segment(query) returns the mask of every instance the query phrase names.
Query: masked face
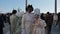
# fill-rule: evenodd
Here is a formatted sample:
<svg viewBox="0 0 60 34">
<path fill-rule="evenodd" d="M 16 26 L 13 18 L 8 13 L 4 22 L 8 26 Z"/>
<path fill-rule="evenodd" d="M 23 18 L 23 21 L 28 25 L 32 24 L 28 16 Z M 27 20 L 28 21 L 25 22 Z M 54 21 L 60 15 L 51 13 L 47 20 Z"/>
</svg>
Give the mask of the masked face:
<svg viewBox="0 0 60 34">
<path fill-rule="evenodd" d="M 38 20 L 39 17 L 36 15 L 34 16 L 34 20 Z"/>
<path fill-rule="evenodd" d="M 39 17 L 36 15 L 34 17 L 34 23 L 37 23 Z"/>
</svg>

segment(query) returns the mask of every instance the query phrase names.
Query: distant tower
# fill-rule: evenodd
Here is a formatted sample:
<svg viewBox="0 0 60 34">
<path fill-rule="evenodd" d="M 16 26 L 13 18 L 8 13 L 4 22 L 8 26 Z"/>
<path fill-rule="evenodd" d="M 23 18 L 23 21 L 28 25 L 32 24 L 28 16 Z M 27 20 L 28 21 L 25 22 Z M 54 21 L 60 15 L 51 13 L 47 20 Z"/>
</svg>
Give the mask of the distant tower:
<svg viewBox="0 0 60 34">
<path fill-rule="evenodd" d="M 57 14 L 57 0 L 55 0 L 55 14 Z"/>
</svg>

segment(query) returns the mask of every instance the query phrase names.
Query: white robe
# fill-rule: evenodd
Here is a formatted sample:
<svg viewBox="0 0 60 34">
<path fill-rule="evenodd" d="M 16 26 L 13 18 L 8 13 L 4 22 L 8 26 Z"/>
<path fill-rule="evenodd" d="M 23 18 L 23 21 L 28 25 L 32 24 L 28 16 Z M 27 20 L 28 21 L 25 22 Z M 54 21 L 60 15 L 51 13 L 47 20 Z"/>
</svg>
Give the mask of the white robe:
<svg viewBox="0 0 60 34">
<path fill-rule="evenodd" d="M 53 20 L 53 25 L 55 26 L 58 20 L 58 16 L 55 14 L 54 13 Z"/>
<path fill-rule="evenodd" d="M 17 15 L 18 19 L 16 26 L 16 32 L 14 33 L 18 34 L 21 34 L 21 23 L 22 17 L 20 16 L 19 18 Z"/>
<path fill-rule="evenodd" d="M 30 34 L 31 32 L 31 28 L 33 23 L 34 17 L 35 16 L 31 13 L 27 13 L 23 15 L 22 20 L 22 34 Z"/>
<path fill-rule="evenodd" d="M 17 16 L 13 14 L 13 15 L 10 16 L 10 20 L 11 26 L 10 25 L 11 29 L 11 34 L 15 34 L 16 30 L 17 20 Z"/>
<path fill-rule="evenodd" d="M 46 24 L 44 20 L 39 19 L 38 22 L 39 23 L 33 24 L 33 28 L 32 26 L 33 30 L 32 28 L 32 34 L 45 34 L 45 28 Z"/>
</svg>

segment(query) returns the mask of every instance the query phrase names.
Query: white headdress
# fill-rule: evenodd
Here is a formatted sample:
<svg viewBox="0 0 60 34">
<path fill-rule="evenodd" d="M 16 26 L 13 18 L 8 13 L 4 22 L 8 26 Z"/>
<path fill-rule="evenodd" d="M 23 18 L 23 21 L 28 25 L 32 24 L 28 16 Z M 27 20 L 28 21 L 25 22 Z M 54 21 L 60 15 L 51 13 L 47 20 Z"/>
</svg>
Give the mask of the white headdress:
<svg viewBox="0 0 60 34">
<path fill-rule="evenodd" d="M 34 11 L 34 15 L 36 15 L 36 14 L 40 16 L 40 9 L 36 8 Z"/>
</svg>

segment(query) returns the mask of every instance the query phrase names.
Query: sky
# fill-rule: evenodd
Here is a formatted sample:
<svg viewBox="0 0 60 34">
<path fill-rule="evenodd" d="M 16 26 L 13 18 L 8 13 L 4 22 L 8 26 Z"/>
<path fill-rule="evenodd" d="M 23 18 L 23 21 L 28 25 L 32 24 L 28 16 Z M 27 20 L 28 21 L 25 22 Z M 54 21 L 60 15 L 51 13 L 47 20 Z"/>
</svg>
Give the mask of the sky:
<svg viewBox="0 0 60 34">
<path fill-rule="evenodd" d="M 0 0 L 0 12 L 6 13 L 7 12 L 12 12 L 13 9 L 16 9 L 17 11 L 18 8 L 22 10 L 23 11 L 25 11 L 25 0 Z M 31 5 L 35 8 L 33 9 L 38 8 L 39 8 L 41 13 L 45 13 L 49 11 L 49 12 L 53 13 L 54 11 L 54 1 L 56 0 L 28 0 L 28 6 L 30 4 Z M 57 3 L 57 12 L 60 12 L 60 0 L 58 0 Z"/>
</svg>

